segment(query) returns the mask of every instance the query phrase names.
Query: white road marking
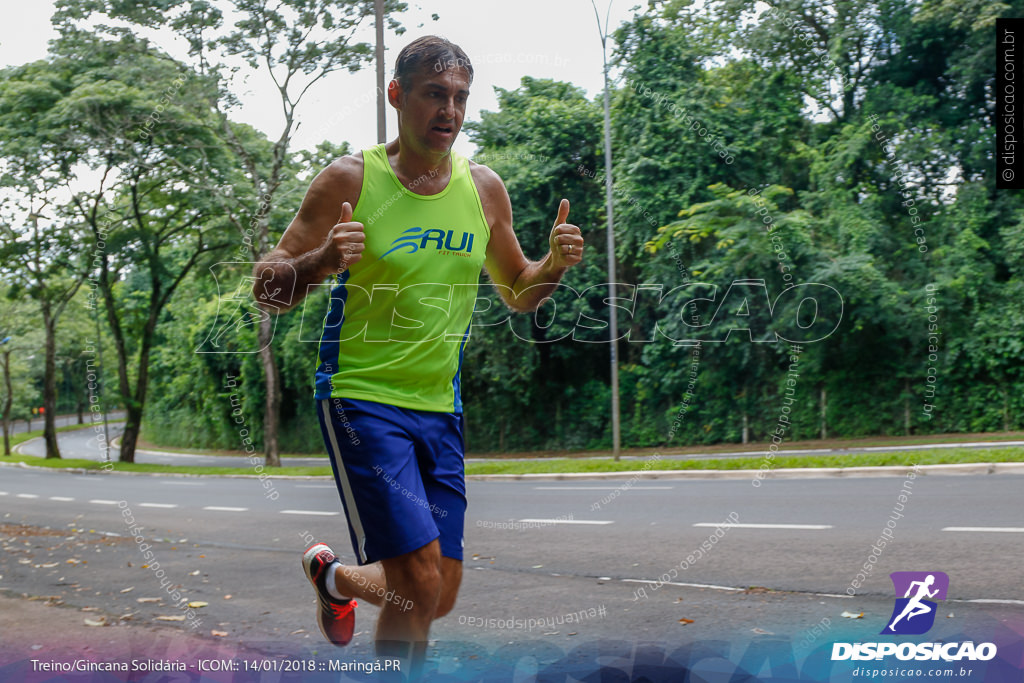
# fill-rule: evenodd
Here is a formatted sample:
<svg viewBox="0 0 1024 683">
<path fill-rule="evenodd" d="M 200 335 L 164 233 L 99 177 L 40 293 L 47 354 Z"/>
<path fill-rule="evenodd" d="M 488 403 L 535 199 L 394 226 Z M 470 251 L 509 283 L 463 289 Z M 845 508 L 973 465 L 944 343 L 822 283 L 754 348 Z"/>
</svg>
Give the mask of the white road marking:
<svg viewBox="0 0 1024 683">
<path fill-rule="evenodd" d="M 704 588 L 734 592 L 743 592 L 748 588 L 723 586 L 711 584 L 664 582 L 654 580 L 622 579 L 623 582 L 628 582 L 649 584 L 668 585 L 686 587 Z M 819 597 L 826 597 L 847 599 L 851 599 L 853 596 L 842 594 L 820 593 L 809 593 L 807 594 Z"/>
<path fill-rule="evenodd" d="M 519 523 L 552 524 L 563 524 L 606 525 L 614 523 L 613 521 L 583 520 L 551 519 L 520 519 Z"/>
<path fill-rule="evenodd" d="M 33 499 L 40 497 L 36 494 L 28 494 L 22 493 L 20 494 L 16 494 L 16 497 L 22 498 Z"/>
<path fill-rule="evenodd" d="M 142 507 L 156 508 L 169 509 L 178 507 L 177 504 L 153 503 L 140 503 L 139 506 Z"/>
<path fill-rule="evenodd" d="M 61 502 L 73 502 L 74 498 L 70 497 L 58 496 L 50 496 L 49 500 Z"/>
<path fill-rule="evenodd" d="M 742 523 L 712 523 L 698 523 L 691 525 L 695 527 L 714 527 L 737 528 L 770 529 L 820 530 L 831 529 L 832 525 L 792 524 L 764 524 Z"/>
<path fill-rule="evenodd" d="M 594 490 L 616 490 L 623 489 L 623 486 L 581 486 L 577 487 L 571 486 L 535 486 L 534 490 L 567 490 L 571 491 Z M 636 486 L 628 488 L 630 490 L 672 490 L 674 486 Z"/>
<path fill-rule="evenodd" d="M 308 515 L 329 516 L 336 516 L 340 514 L 339 512 L 316 511 L 300 510 L 281 510 L 280 513 L 283 514 Z"/>
<path fill-rule="evenodd" d="M 4 496 L 8 495 L 8 492 L 2 491 L 1 493 L 0 491 L 0 496 Z"/>
<path fill-rule="evenodd" d="M 207 506 L 203 508 L 204 510 L 215 511 L 240 512 L 244 512 L 249 510 L 249 508 L 243 507 L 236 507 L 214 506 Z"/>
<path fill-rule="evenodd" d="M 101 499 L 94 499 L 87 501 L 92 504 L 109 505 L 118 505 L 118 501 L 109 500 Z"/>
<path fill-rule="evenodd" d="M 702 588 L 708 588 L 718 590 L 734 592 L 742 591 L 746 589 L 741 588 L 715 585 L 711 584 L 686 583 L 662 582 L 649 580 L 627 579 L 623 579 L 624 582 L 629 582 L 649 584 L 671 585 L 676 586 Z"/>
<path fill-rule="evenodd" d="M 1024 605 L 1024 600 L 1000 599 L 970 599 L 966 600 L 950 600 L 950 602 L 964 602 L 988 604 L 1001 604 L 1020 605 Z"/>
<path fill-rule="evenodd" d="M 1024 527 L 946 527 L 940 530 L 943 531 L 958 532 L 997 532 L 1020 533 L 1024 533 Z"/>
</svg>

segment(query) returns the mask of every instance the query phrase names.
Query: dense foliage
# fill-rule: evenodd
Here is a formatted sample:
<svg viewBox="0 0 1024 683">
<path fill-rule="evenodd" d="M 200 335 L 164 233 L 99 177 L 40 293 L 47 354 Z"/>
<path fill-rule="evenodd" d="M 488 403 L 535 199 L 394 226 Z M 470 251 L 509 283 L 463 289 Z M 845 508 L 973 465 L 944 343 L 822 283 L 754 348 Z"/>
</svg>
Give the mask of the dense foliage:
<svg viewBox="0 0 1024 683">
<path fill-rule="evenodd" d="M 1024 195 L 994 189 L 994 17 L 1024 15 L 1024 2 L 962 3 L 957 0 L 785 0 L 760 13 L 754 0 L 710 0 L 698 10 L 685 1 L 656 2 L 618 29 L 611 102 L 623 445 L 647 446 L 866 435 L 1010 430 L 1024 427 Z M 247 215 L 235 200 L 253 195 L 252 179 L 232 170 L 241 149 L 251 164 L 277 165 L 280 186 L 264 220 L 276 242 L 311 175 L 349 147 L 340 141 L 275 160 L 274 146 L 255 130 L 228 122 L 230 135 L 205 135 L 202 108 L 181 106 L 145 147 L 118 142 L 114 122 L 142 121 L 184 67 L 124 35 L 120 47 L 137 51 L 133 61 L 111 57 L 110 42 L 93 43 L 91 63 L 74 65 L 57 52 L 50 61 L 73 77 L 74 89 L 38 63 L 10 70 L 0 96 L 0 134 L 18 130 L 24 106 L 45 108 L 60 134 L 20 135 L 3 143 L 23 159 L 42 149 L 47 173 L 116 161 L 158 196 L 134 202 L 130 175 L 101 205 L 126 224 L 109 306 L 124 319 L 125 348 L 139 349 L 146 329 L 150 367 L 143 437 L 169 446 L 240 448 L 243 428 L 260 448 L 266 396 L 257 325 L 261 315 L 247 298 L 244 248 L 195 256 Z M 608 447 L 611 443 L 602 101 L 569 83 L 525 77 L 517 89 L 499 91 L 499 107 L 466 126 L 477 157 L 503 177 L 512 200 L 517 234 L 528 257 L 539 258 L 561 197 L 571 200 L 570 220 L 584 230 L 588 256 L 536 315 L 507 315 L 484 276 L 480 295 L 493 304 L 476 318 L 463 369 L 469 448 L 475 452 Z M 281 378 L 280 441 L 282 451 L 322 451 L 311 399 L 316 342 L 328 298 L 323 290 L 275 321 L 273 347 Z M 174 225 L 175 192 L 188 191 L 195 219 L 212 238 L 204 243 L 188 225 L 167 242 L 157 277 L 146 226 Z M 57 336 L 60 364 L 59 406 L 66 410 L 83 401 L 75 338 Z M 52 212 L 54 222 L 88 237 L 89 217 L 73 206 Z M 150 317 L 153 288 L 184 271 L 165 307 Z M 204 168 L 213 181 L 175 185 L 173 169 Z M 18 382 L 42 388 L 42 373 L 17 360 Z M 130 75 L 146 59 L 165 65 L 143 80 Z M 25 193 L 26 176 L 7 169 L 4 185 Z M 10 266 L 2 276 L 12 297 L 25 290 Z M 202 100 L 207 78 L 187 78 L 194 103 Z M 40 390 L 20 388 L 16 396 L 22 413 Z M 58 325 L 91 325 L 91 315 L 65 315 Z M 12 208 L 1 219 L 17 233 L 20 213 Z"/>
</svg>

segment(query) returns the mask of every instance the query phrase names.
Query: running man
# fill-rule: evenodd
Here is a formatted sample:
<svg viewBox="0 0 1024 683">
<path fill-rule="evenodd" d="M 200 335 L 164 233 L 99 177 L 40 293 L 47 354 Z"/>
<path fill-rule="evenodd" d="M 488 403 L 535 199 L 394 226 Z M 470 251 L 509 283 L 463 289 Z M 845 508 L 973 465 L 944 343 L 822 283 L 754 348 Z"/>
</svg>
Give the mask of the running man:
<svg viewBox="0 0 1024 683">
<path fill-rule="evenodd" d="M 474 69 L 457 44 L 429 35 L 406 46 L 398 56 L 387 99 L 397 112 L 397 139 L 334 161 L 313 180 L 299 209 L 277 246 L 255 269 L 254 297 L 270 310 L 289 310 L 328 275 L 337 278 L 321 336 L 314 397 L 326 447 L 330 456 L 358 566 L 342 565 L 328 546 L 317 542 L 304 552 L 303 566 L 317 593 L 320 630 L 335 645 L 346 645 L 353 635 L 356 598 L 382 607 L 375 634 L 377 654 L 411 658 L 414 666 L 423 661 L 430 623 L 452 611 L 462 577 L 463 527 L 466 506 L 460 369 L 483 267 L 508 307 L 519 312 L 533 311 L 556 287 L 566 270 L 582 261 L 583 239 L 579 227 L 567 223 L 569 201 L 561 199 L 549 238 L 549 251 L 539 262 L 526 259 L 513 230 L 510 200 L 501 178 L 487 167 L 467 160 L 451 149 L 463 123 Z"/>
<path fill-rule="evenodd" d="M 932 591 L 928 590 L 935 582 L 935 575 L 929 574 L 924 581 L 915 581 L 910 583 L 904 597 L 910 599 L 901 613 L 892 621 L 887 630 L 894 631 L 895 624 L 905 617 L 908 621 L 915 616 L 928 613 L 932 611 L 932 607 L 922 603 L 922 599 L 926 597 L 929 598 L 934 597 L 939 591 L 939 587 Z M 917 593 L 911 598 L 911 594 L 917 586 Z"/>
</svg>

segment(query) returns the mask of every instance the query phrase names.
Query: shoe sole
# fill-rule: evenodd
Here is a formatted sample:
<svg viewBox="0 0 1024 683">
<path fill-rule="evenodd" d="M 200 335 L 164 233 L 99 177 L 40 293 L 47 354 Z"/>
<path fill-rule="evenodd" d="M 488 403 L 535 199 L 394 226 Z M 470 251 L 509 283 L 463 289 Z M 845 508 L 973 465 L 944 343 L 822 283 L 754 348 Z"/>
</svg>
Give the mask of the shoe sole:
<svg viewBox="0 0 1024 683">
<path fill-rule="evenodd" d="M 329 546 L 323 543 L 316 543 L 308 548 L 304 553 L 302 561 L 304 572 L 310 582 L 319 593 L 319 589 L 316 585 L 315 580 L 312 574 L 312 560 L 323 550 L 330 550 Z"/>
</svg>

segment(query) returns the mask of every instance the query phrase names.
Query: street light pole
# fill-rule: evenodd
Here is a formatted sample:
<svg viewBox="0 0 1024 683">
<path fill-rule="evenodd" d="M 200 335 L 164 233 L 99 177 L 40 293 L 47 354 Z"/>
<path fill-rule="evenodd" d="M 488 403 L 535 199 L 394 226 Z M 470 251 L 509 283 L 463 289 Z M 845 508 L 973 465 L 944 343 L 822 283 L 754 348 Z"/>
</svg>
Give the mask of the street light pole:
<svg viewBox="0 0 1024 683">
<path fill-rule="evenodd" d="M 616 280 L 612 156 L 610 133 L 610 102 L 609 69 L 607 58 L 607 42 L 611 2 L 610 0 L 603 30 L 595 0 L 591 0 L 594 9 L 602 44 L 604 88 L 603 102 L 604 106 L 604 136 L 607 231 L 607 252 L 609 288 L 611 392 L 612 431 L 614 460 L 618 460 L 620 456 L 621 440 L 617 338 L 618 327 L 615 302 L 617 289 Z"/>
<path fill-rule="evenodd" d="M 376 44 L 376 50 L 377 108 L 377 131 L 378 143 L 386 143 L 386 117 L 385 94 L 384 33 L 384 0 L 375 0 Z"/>
</svg>

